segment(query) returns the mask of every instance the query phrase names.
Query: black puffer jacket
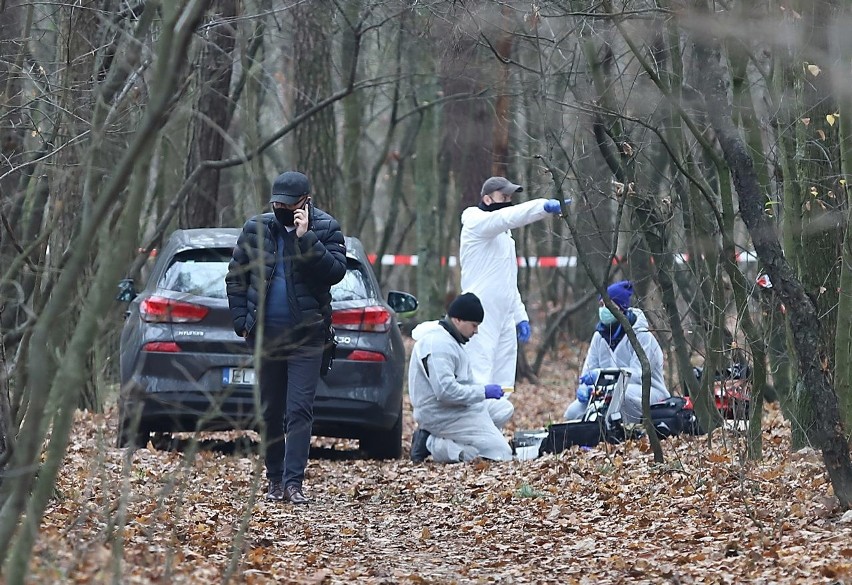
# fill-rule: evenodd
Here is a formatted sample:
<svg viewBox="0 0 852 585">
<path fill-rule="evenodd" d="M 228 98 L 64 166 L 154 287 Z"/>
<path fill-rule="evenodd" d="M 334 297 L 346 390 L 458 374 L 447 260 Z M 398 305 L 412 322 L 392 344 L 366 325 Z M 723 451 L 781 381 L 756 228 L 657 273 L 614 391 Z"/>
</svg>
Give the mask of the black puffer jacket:
<svg viewBox="0 0 852 585">
<path fill-rule="evenodd" d="M 343 279 L 346 272 L 345 241 L 338 222 L 328 213 L 312 207 L 310 229 L 300 238 L 284 238 L 287 243 L 284 253 L 288 300 L 299 327 L 310 327 L 329 320 L 331 313 L 331 300 L 330 287 Z M 250 218 L 246 223 L 235 247 L 226 278 L 227 293 L 234 329 L 239 336 L 245 331 L 251 332 L 256 325 L 261 286 L 267 292 L 274 271 L 278 230 L 284 230 L 271 212 Z"/>
</svg>

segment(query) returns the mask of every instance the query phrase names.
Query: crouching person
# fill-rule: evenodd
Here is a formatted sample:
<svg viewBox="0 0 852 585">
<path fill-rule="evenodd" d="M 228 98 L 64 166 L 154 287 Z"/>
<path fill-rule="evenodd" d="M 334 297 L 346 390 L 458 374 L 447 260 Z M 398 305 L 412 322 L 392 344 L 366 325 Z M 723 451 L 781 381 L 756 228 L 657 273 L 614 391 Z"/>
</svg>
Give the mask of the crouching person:
<svg viewBox="0 0 852 585">
<path fill-rule="evenodd" d="M 642 366 L 638 356 L 617 319 L 601 300 L 598 309 L 599 322 L 593 335 L 581 374 L 575 400 L 569 404 L 564 414 L 564 419 L 571 420 L 582 418 L 587 408 L 600 369 L 622 369 L 631 372 L 630 380 L 620 409 L 624 422 L 637 423 L 641 421 L 642 413 Z M 665 384 L 663 373 L 663 351 L 649 327 L 647 319 L 640 309 L 630 307 L 634 288 L 630 281 L 622 281 L 608 286 L 607 292 L 612 301 L 628 319 L 648 359 L 651 370 L 650 404 L 662 401 L 670 396 Z"/>
<path fill-rule="evenodd" d="M 409 392 L 414 418 L 419 426 L 412 439 L 412 460 L 421 461 L 430 453 L 434 461 L 447 463 L 472 460 L 477 458 L 504 461 L 512 459 L 511 449 L 500 429 L 510 420 L 515 408 L 504 396 L 501 386 L 494 384 L 481 385 L 473 382 L 469 359 L 462 346 L 476 333 L 485 314 L 480 301 L 474 293 L 466 293 L 457 297 L 450 305 L 446 316 L 440 320 L 420 324 L 411 332 L 415 342 L 409 364 Z"/>
</svg>

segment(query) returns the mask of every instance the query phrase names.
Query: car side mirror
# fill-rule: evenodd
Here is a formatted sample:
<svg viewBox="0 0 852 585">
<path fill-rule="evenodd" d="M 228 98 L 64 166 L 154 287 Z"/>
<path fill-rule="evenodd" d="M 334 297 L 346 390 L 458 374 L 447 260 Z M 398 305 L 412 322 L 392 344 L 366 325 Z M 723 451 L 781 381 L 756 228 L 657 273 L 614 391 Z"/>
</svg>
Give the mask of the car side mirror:
<svg viewBox="0 0 852 585">
<path fill-rule="evenodd" d="M 125 278 L 120 281 L 118 285 L 119 292 L 117 294 L 115 298 L 116 301 L 130 303 L 138 294 L 135 288 L 133 279 Z"/>
<path fill-rule="evenodd" d="M 418 303 L 417 298 L 408 293 L 397 291 L 389 291 L 387 300 L 389 305 L 397 314 L 400 318 L 405 319 L 413 317 L 417 311 Z"/>
</svg>

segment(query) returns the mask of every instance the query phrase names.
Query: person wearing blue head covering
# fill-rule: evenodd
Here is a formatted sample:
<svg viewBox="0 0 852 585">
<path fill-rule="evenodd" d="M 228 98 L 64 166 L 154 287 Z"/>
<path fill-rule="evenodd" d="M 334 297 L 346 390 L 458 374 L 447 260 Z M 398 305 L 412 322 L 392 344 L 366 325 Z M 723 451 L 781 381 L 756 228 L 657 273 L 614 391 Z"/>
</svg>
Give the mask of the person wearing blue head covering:
<svg viewBox="0 0 852 585">
<path fill-rule="evenodd" d="M 627 423 L 638 423 L 641 419 L 642 367 L 638 357 L 616 316 L 606 307 L 601 299 L 597 308 L 599 321 L 594 334 L 581 372 L 575 400 L 570 403 L 564 414 L 565 420 L 573 420 L 582 418 L 588 406 L 592 390 L 601 369 L 624 369 L 631 373 L 621 410 L 623 420 Z M 629 321 L 648 358 L 651 368 L 651 404 L 662 401 L 670 396 L 663 375 L 663 352 L 657 340 L 648 327 L 648 322 L 642 310 L 631 306 L 634 285 L 626 280 L 609 285 L 607 293 L 614 303 Z"/>
</svg>

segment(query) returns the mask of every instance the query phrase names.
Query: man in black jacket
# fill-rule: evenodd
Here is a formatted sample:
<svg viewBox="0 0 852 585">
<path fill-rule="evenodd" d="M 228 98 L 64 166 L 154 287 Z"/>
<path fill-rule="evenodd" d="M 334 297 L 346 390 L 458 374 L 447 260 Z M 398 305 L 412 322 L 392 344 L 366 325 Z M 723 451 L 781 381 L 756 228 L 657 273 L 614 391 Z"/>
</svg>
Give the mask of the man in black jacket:
<svg viewBox="0 0 852 585">
<path fill-rule="evenodd" d="M 301 489 L 309 454 L 315 392 L 319 378 L 326 332 L 331 320 L 331 286 L 342 280 L 346 272 L 345 243 L 339 224 L 330 214 L 312 206 L 310 195 L 310 184 L 306 176 L 299 172 L 287 171 L 274 180 L 270 201 L 273 212 L 254 216 L 247 221 L 235 247 L 226 280 L 227 292 L 234 330 L 253 346 L 258 335 L 262 337 L 259 379 L 265 429 L 266 453 L 267 499 L 302 504 L 309 502 Z"/>
</svg>

